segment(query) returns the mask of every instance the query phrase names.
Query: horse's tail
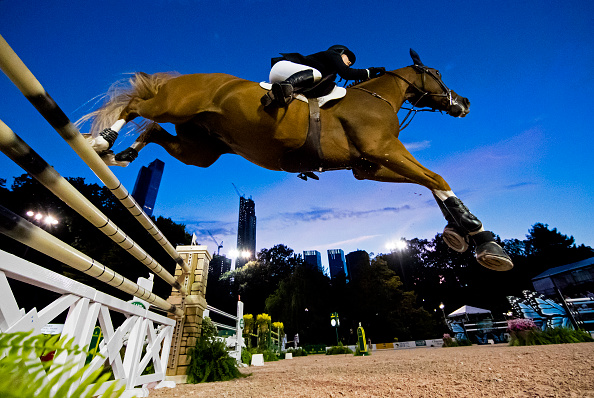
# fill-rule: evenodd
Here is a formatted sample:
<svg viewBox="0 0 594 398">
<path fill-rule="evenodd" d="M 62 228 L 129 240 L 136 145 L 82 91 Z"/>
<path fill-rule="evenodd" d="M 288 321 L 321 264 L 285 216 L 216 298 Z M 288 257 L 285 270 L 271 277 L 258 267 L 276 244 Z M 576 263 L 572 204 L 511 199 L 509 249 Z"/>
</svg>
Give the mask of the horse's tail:
<svg viewBox="0 0 594 398">
<path fill-rule="evenodd" d="M 161 86 L 170 80 L 180 75 L 178 72 L 163 72 L 152 74 L 148 74 L 141 72 L 136 72 L 130 78 L 121 80 L 114 83 L 103 96 L 104 100 L 103 104 L 98 109 L 87 114 L 80 118 L 76 123 L 79 126 L 87 121 L 91 120 L 90 134 L 95 137 L 106 128 L 110 128 L 118 119 L 123 111 L 132 99 L 138 98 L 145 100 L 149 99 L 155 96 Z M 134 130 L 141 133 L 148 123 L 137 123 Z"/>
</svg>

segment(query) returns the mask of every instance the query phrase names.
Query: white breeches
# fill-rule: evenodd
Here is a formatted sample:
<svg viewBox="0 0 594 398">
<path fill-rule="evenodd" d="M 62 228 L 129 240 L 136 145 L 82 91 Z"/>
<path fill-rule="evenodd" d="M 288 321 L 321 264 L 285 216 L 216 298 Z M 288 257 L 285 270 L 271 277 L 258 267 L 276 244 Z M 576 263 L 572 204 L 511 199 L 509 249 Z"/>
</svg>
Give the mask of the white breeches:
<svg viewBox="0 0 594 398">
<path fill-rule="evenodd" d="M 305 65 L 299 64 L 284 60 L 283 60 L 276 63 L 271 69 L 269 76 L 269 82 L 272 83 L 280 82 L 285 80 L 292 75 L 298 72 L 305 70 L 312 70 L 314 75 L 314 81 L 319 81 L 322 76 L 320 72 L 316 69 Z"/>
</svg>

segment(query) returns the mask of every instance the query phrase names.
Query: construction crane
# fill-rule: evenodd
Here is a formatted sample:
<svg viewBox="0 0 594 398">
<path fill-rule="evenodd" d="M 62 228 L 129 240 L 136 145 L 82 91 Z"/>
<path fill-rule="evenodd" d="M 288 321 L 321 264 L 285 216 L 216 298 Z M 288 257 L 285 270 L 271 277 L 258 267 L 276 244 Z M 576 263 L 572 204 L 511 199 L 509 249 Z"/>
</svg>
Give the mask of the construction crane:
<svg viewBox="0 0 594 398">
<path fill-rule="evenodd" d="M 223 246 L 223 241 L 220 242 L 222 243 L 218 243 L 210 231 L 207 231 L 210 236 L 214 242 L 217 246 L 217 255 L 220 255 L 220 250 Z"/>
<path fill-rule="evenodd" d="M 235 190 L 239 197 L 245 197 L 245 195 L 242 195 L 239 190 L 233 182 L 232 184 Z"/>
</svg>

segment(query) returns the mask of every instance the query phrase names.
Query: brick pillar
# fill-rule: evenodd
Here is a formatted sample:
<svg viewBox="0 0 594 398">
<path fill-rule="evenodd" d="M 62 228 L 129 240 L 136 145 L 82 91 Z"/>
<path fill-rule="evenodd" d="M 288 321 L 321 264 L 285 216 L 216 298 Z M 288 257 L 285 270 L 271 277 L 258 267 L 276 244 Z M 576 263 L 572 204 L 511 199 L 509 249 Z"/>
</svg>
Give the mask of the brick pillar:
<svg viewBox="0 0 594 398">
<path fill-rule="evenodd" d="M 209 263 L 212 258 L 207 250 L 207 246 L 177 246 L 177 250 L 190 269 L 189 274 L 183 276 L 181 267 L 177 264 L 175 276 L 187 290 L 188 294 L 184 299 L 178 291 L 174 289 L 167 301 L 171 303 L 182 307 L 184 314 L 183 318 L 177 318 L 167 369 L 167 376 L 184 376 L 182 382 L 185 381 L 185 377 L 190 361 L 188 353 L 188 348 L 194 348 L 197 340 L 201 333 L 202 315 L 207 305 L 205 297 L 208 273 Z M 176 318 L 170 314 L 169 318 Z"/>
</svg>

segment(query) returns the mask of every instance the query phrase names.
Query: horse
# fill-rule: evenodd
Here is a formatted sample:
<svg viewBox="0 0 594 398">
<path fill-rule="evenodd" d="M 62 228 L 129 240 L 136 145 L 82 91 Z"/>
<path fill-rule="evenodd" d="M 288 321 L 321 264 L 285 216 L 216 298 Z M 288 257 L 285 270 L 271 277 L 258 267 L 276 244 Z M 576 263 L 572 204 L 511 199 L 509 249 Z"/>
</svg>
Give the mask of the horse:
<svg viewBox="0 0 594 398">
<path fill-rule="evenodd" d="M 94 149 L 113 164 L 124 166 L 135 159 L 142 148 L 149 143 L 159 144 L 171 155 L 186 164 L 205 168 L 211 166 L 222 154 L 236 154 L 266 169 L 296 173 L 303 178 L 318 177 L 313 173 L 332 170 L 350 169 L 357 180 L 367 179 L 384 182 L 417 184 L 427 187 L 432 193 L 447 222 L 442 235 L 449 248 L 462 253 L 474 244 L 476 262 L 492 270 L 504 271 L 513 268 L 513 262 L 503 248 L 498 245 L 492 232 L 484 229 L 482 223 L 453 192 L 447 182 L 439 175 L 420 164 L 398 139 L 401 128 L 397 112 L 407 100 L 413 106 L 412 110 L 425 109 L 444 112 L 451 116 L 463 118 L 469 113 L 470 101 L 445 86 L 438 70 L 424 65 L 415 51 L 410 49 L 413 65 L 390 71 L 380 76 L 348 87 L 346 96 L 318 108 L 320 131 L 312 130 L 307 103 L 293 100 L 287 108 L 263 107 L 259 100 L 266 91 L 258 83 L 221 73 L 183 75 L 167 72 L 152 74 L 137 72 L 129 80 L 127 87 L 115 83 L 117 90 L 108 93 L 104 104 L 78 121 L 92 120 L 89 140 Z M 121 128 L 138 117 L 145 120 L 134 128 L 140 135 L 131 146 L 114 157 L 110 150 Z M 175 124 L 176 135 L 169 134 L 159 123 Z"/>
</svg>

